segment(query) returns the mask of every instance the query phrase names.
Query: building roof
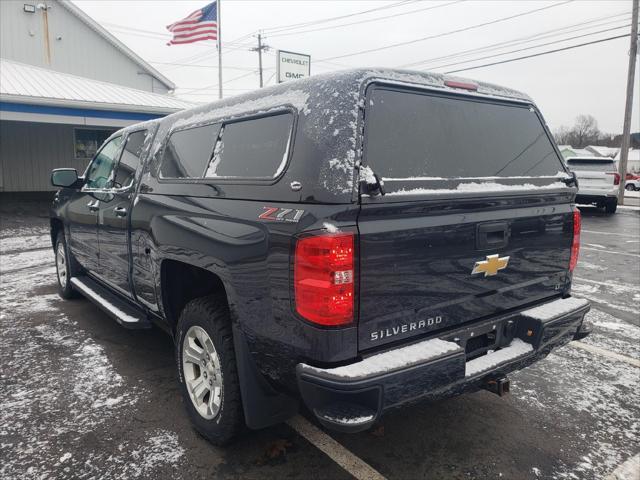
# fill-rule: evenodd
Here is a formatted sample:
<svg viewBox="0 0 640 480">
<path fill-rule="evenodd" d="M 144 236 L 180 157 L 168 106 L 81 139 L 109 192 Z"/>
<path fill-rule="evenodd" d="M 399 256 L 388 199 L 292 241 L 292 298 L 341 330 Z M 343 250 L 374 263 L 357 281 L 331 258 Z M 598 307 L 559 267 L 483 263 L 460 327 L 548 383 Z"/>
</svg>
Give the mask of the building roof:
<svg viewBox="0 0 640 480">
<path fill-rule="evenodd" d="M 153 113 L 164 115 L 195 106 L 196 104 L 167 95 L 162 95 L 78 76 L 55 71 L 0 58 L 0 101 L 4 102 L 66 107 L 71 108 L 89 108 L 101 110 Z"/>
<path fill-rule="evenodd" d="M 574 154 L 573 156 L 590 157 L 595 157 L 594 153 L 593 152 L 586 149 L 574 148 L 570 146 L 559 146 L 561 153 L 567 151 L 565 152 L 570 152 Z"/>
<path fill-rule="evenodd" d="M 140 66 L 144 70 L 150 74 L 166 86 L 171 90 L 175 89 L 176 85 L 170 80 L 135 53 L 98 23 L 78 7 L 68 0 L 60 0 L 58 3 L 71 13 L 77 17 L 90 28 L 105 39 L 109 43 L 122 53 Z"/>
<path fill-rule="evenodd" d="M 613 157 L 617 154 L 620 149 L 616 147 L 611 147 L 595 145 L 590 145 L 586 147 L 586 149 L 604 157 Z"/>
</svg>

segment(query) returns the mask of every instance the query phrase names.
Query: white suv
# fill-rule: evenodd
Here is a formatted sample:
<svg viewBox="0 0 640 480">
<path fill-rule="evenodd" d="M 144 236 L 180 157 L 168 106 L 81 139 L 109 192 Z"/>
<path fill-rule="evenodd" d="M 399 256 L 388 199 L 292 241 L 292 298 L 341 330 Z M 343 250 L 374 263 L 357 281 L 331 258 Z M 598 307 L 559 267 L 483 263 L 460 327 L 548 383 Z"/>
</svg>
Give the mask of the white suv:
<svg viewBox="0 0 640 480">
<path fill-rule="evenodd" d="M 583 204 L 594 204 L 600 208 L 605 208 L 607 213 L 615 213 L 617 206 L 617 196 L 620 177 L 615 167 L 615 163 L 613 159 L 600 157 L 571 157 L 566 160 L 567 167 L 576 174 L 578 179 L 579 189 L 576 199 L 576 203 Z"/>
</svg>

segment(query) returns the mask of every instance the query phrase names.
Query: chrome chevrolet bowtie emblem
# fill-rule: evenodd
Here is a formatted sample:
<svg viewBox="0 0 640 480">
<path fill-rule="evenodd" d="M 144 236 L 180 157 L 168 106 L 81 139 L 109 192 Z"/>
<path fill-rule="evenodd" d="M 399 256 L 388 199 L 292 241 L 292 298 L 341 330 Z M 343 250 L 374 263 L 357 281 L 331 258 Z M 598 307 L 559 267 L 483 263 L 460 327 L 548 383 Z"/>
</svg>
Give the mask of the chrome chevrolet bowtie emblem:
<svg viewBox="0 0 640 480">
<path fill-rule="evenodd" d="M 510 256 L 505 257 L 501 257 L 497 254 L 493 255 L 488 255 L 484 261 L 476 262 L 472 271 L 472 276 L 473 274 L 484 273 L 484 277 L 496 275 L 498 271 L 506 268 L 508 264 Z"/>
</svg>

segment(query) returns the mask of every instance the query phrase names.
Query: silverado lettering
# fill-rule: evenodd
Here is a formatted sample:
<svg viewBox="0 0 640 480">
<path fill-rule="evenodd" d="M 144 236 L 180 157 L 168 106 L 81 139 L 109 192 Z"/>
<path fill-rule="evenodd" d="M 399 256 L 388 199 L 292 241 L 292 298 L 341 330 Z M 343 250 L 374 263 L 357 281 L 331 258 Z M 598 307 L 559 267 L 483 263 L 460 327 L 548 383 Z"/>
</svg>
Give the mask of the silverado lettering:
<svg viewBox="0 0 640 480">
<path fill-rule="evenodd" d="M 427 328 L 425 327 L 440 324 L 442 321 L 442 317 L 436 316 L 427 319 L 400 325 L 373 332 L 370 335 L 371 341 L 376 341 L 383 338 L 393 336 L 410 331 Z"/>
</svg>

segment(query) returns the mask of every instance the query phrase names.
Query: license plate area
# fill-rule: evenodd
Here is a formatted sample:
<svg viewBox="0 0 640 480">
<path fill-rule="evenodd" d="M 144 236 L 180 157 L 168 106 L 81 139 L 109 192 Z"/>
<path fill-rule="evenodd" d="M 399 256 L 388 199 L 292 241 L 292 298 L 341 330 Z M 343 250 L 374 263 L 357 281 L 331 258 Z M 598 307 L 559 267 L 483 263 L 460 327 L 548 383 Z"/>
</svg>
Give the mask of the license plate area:
<svg viewBox="0 0 640 480">
<path fill-rule="evenodd" d="M 486 353 L 509 345 L 515 337 L 517 329 L 515 319 L 507 318 L 491 322 L 487 322 L 453 332 L 446 336 L 440 338 L 447 341 L 451 341 L 456 343 L 465 350 L 466 360 L 468 361 L 486 354 Z"/>
</svg>

